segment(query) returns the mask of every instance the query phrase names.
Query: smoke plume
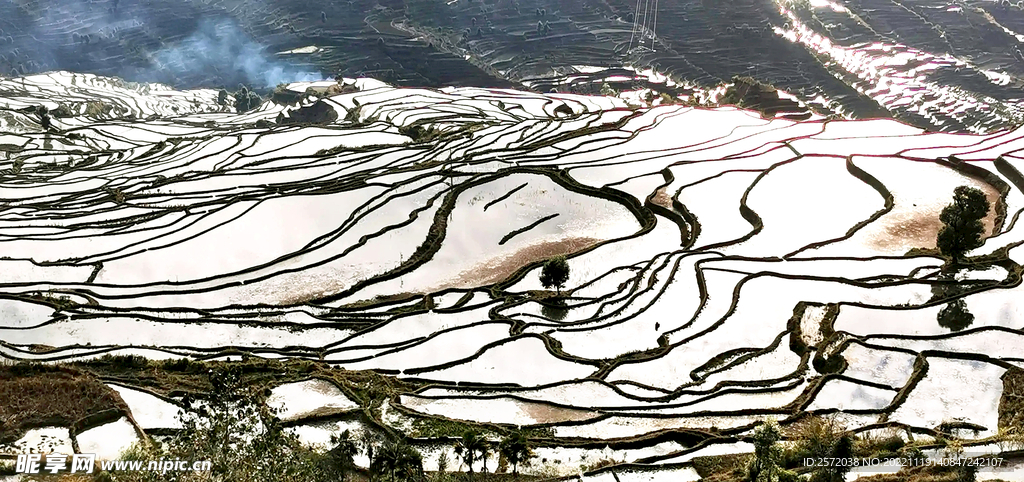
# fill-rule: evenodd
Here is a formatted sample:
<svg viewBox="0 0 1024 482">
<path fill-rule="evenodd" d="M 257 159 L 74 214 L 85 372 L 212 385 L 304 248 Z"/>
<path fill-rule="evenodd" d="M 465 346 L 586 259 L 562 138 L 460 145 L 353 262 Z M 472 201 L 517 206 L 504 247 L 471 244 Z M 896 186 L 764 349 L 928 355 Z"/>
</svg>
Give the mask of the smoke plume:
<svg viewBox="0 0 1024 482">
<path fill-rule="evenodd" d="M 306 70 L 277 60 L 268 55 L 264 46 L 253 40 L 232 21 L 227 19 L 217 20 L 206 19 L 200 22 L 198 28 L 187 38 L 157 52 L 152 55 L 153 68 L 158 71 L 185 72 L 200 70 L 219 72 L 218 77 L 244 79 L 247 84 L 255 88 L 269 88 L 286 82 L 322 80 L 323 74 Z M 160 72 L 154 72 L 154 77 L 161 77 Z"/>
</svg>

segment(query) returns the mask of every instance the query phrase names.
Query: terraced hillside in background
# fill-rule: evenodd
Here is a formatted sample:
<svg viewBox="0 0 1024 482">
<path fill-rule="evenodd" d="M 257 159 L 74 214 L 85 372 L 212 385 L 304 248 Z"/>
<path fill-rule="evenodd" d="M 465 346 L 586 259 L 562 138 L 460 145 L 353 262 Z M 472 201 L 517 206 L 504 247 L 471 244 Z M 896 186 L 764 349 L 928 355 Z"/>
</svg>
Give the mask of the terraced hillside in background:
<svg viewBox="0 0 1024 482">
<path fill-rule="evenodd" d="M 693 456 L 751 450 L 738 438 L 767 417 L 789 424 L 809 414 L 831 416 L 859 434 L 889 426 L 919 438 L 957 436 L 984 449 L 1015 423 L 1016 387 L 1024 343 L 1021 287 L 1024 136 L 1017 129 L 982 136 L 929 133 L 892 120 L 795 122 L 731 108 L 701 109 L 669 104 L 630 108 L 619 98 L 476 88 L 410 89 L 368 79 L 292 84 L 300 104 L 267 103 L 242 115 L 220 104 L 214 90 L 179 91 L 82 74 L 55 73 L 0 81 L 0 169 L 0 356 L 10 361 L 68 362 L 134 354 L 156 360 L 301 359 L 359 374 L 328 381 L 281 369 L 290 381 L 275 392 L 293 427 L 309 440 L 327 442 L 330 432 L 371 423 L 421 437 L 429 466 L 450 443 L 448 426 L 527 427 L 541 446 L 535 474 L 570 475 L 618 462 L 690 478 Z M 187 386 L 155 389 L 144 363 L 136 375 L 115 374 L 105 379 L 117 391 L 105 418 L 29 424 L 1 439 L 116 452 L 142 432 L 168 430 Z M 983 189 L 993 207 L 985 221 L 986 239 L 965 267 L 950 272 L 934 248 L 939 214 L 959 184 Z M 537 281 L 542 260 L 567 254 L 571 271 L 562 304 Z M 39 106 L 65 113 L 44 131 Z"/>
<path fill-rule="evenodd" d="M 533 0 L 355 0 L 340 1 L 242 0 L 27 0 L 0 4 L 0 73 L 18 75 L 61 70 L 116 76 L 130 81 L 167 83 L 179 88 L 250 86 L 267 90 L 282 82 L 367 76 L 383 79 L 395 85 L 506 87 L 529 85 L 547 91 L 551 83 L 536 81 L 587 71 L 587 67 L 634 67 L 706 89 L 745 74 L 789 92 L 826 115 L 859 118 L 890 116 L 924 129 L 954 132 L 989 133 L 1021 122 L 1020 93 L 1024 71 L 1024 8 L 1020 2 L 979 0 L 743 0 L 733 1 L 687 0 L 664 2 Z M 583 79 L 554 86 L 562 92 L 598 93 L 603 80 Z M 614 77 L 620 90 L 645 81 L 640 75 Z"/>
</svg>

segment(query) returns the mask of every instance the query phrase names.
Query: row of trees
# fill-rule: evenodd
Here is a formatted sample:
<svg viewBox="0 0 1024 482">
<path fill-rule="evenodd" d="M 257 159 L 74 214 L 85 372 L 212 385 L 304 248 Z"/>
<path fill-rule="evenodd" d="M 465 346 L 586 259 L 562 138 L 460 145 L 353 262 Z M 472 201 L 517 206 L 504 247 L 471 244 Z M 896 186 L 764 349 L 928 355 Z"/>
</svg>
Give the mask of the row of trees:
<svg viewBox="0 0 1024 482">
<path fill-rule="evenodd" d="M 401 482 L 425 480 L 422 456 L 416 449 L 401 440 L 381 443 L 379 439 L 369 435 L 356 441 L 347 430 L 339 436 L 332 437 L 333 448 L 327 454 L 333 464 L 339 471 L 343 480 L 346 474 L 356 471 L 354 458 L 364 452 L 371 461 L 369 469 L 372 480 L 383 482 Z M 456 442 L 454 453 L 467 469 L 467 477 L 472 481 L 475 475 L 474 466 L 482 463 L 483 471 L 487 471 L 486 463 L 489 456 L 496 453 L 503 457 L 512 468 L 513 475 L 517 477 L 520 466 L 529 464 L 530 459 L 534 456 L 530 442 L 523 434 L 516 432 L 496 444 L 488 440 L 479 431 L 469 430 Z M 447 472 L 448 464 L 447 454 L 442 452 L 438 460 L 438 471 L 441 475 Z"/>
<path fill-rule="evenodd" d="M 209 460 L 212 472 L 174 472 L 120 471 L 102 474 L 100 480 L 124 482 L 193 482 L 213 480 L 221 482 L 277 482 L 283 480 L 300 480 L 308 482 L 344 482 L 361 470 L 355 465 L 354 458 L 364 453 L 370 460 L 369 475 L 372 482 L 418 482 L 426 480 L 421 453 L 400 438 L 389 439 L 369 430 L 356 439 L 348 430 L 331 438 L 331 449 L 324 454 L 303 445 L 293 433 L 285 429 L 275 411 L 265 404 L 267 392 L 254 394 L 245 388 L 239 368 L 210 370 L 209 377 L 212 390 L 200 399 L 187 397 L 183 402 L 186 408 L 177 415 L 183 429 L 164 443 L 148 442 L 134 446 L 122 455 L 123 460 Z M 490 442 L 479 432 L 471 430 L 464 433 L 455 445 L 455 453 L 468 470 L 467 476 L 473 481 L 474 466 L 482 461 L 485 472 L 487 458 L 494 453 L 500 454 L 512 468 L 514 474 L 533 457 L 531 445 L 523 434 L 516 432 L 497 443 Z M 447 456 L 443 454 L 439 460 L 439 474 L 447 471 Z"/>
<path fill-rule="evenodd" d="M 504 458 L 512 467 L 513 476 L 517 476 L 520 465 L 528 465 L 534 455 L 528 439 L 522 433 L 515 433 L 495 445 L 486 439 L 478 432 L 474 430 L 465 432 L 455 447 L 455 453 L 467 467 L 470 480 L 474 477 L 474 464 L 478 461 L 482 462 L 482 467 L 485 472 L 487 459 L 495 451 Z"/>
</svg>

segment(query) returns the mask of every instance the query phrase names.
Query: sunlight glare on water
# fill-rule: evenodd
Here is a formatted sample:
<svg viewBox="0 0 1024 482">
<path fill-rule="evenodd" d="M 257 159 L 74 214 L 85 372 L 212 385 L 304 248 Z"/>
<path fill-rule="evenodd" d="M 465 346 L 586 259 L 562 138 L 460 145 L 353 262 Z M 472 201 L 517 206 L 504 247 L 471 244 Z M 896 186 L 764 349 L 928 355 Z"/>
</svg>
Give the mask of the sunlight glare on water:
<svg viewBox="0 0 1024 482">
<path fill-rule="evenodd" d="M 808 48 L 834 74 L 890 111 L 902 109 L 925 118 L 934 125 L 942 127 L 950 119 L 964 123 L 967 131 L 979 133 L 987 132 L 992 122 L 979 120 L 985 116 L 973 115 L 982 113 L 997 117 L 1001 122 L 1016 119 L 1022 114 L 1020 107 L 1008 106 L 994 99 L 934 80 L 942 72 L 965 73 L 978 72 L 995 85 L 1009 85 L 1012 81 L 1011 76 L 997 70 L 980 68 L 969 61 L 946 53 L 938 55 L 898 43 L 878 42 L 842 45 L 809 27 L 785 1 L 777 0 L 780 12 L 788 21 L 785 25 L 773 27 L 775 34 Z M 829 0 L 810 0 L 810 6 L 817 8 L 828 8 L 864 22 L 844 6 Z"/>
</svg>

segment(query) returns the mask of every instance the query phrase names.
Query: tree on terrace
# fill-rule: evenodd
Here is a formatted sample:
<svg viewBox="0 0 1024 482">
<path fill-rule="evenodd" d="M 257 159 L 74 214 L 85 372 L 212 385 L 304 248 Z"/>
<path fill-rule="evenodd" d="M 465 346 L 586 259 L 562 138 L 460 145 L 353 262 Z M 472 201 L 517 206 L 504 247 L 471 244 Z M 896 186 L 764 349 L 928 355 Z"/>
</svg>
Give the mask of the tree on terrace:
<svg viewBox="0 0 1024 482">
<path fill-rule="evenodd" d="M 568 282 L 570 270 L 568 263 L 565 256 L 557 256 L 546 261 L 543 266 L 540 275 L 540 280 L 544 288 L 556 287 L 560 296 L 560 289 Z"/>
<path fill-rule="evenodd" d="M 940 215 L 940 219 L 944 225 L 939 232 L 937 238 L 937 246 L 943 254 L 950 257 L 953 265 L 958 264 L 966 252 L 981 246 L 984 227 L 981 221 L 990 210 L 990 204 L 981 190 L 965 186 L 960 186 L 954 189 L 953 202 L 944 208 Z"/>
<path fill-rule="evenodd" d="M 371 473 L 381 476 L 381 480 L 390 482 L 408 482 L 421 481 L 425 479 L 422 464 L 422 455 L 407 443 L 399 441 L 386 443 L 376 453 L 370 467 Z"/>
<path fill-rule="evenodd" d="M 527 438 L 522 433 L 515 433 L 509 437 L 502 440 L 498 446 L 498 452 L 512 465 L 512 469 L 513 476 L 518 477 L 518 469 L 520 464 L 529 464 L 529 459 L 533 457 L 534 455 Z"/>
<path fill-rule="evenodd" d="M 344 481 L 347 474 L 351 472 L 355 469 L 354 457 L 359 453 L 359 449 L 349 430 L 346 430 L 339 435 L 331 435 L 331 442 L 336 446 L 328 452 L 327 455 L 337 468 L 341 480 Z"/>
<path fill-rule="evenodd" d="M 463 463 L 467 466 L 467 470 L 470 481 L 474 479 L 474 473 L 473 464 L 479 459 L 485 460 L 490 453 L 490 449 L 488 441 L 482 437 L 480 433 L 474 430 L 469 430 L 463 434 L 461 440 L 455 445 L 455 454 L 461 458 Z"/>
</svg>

